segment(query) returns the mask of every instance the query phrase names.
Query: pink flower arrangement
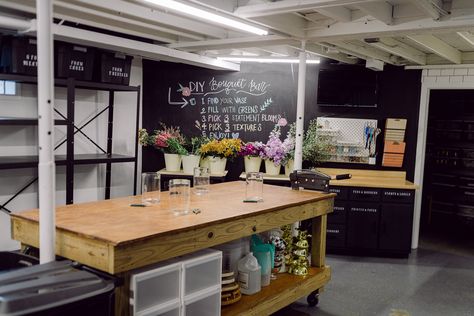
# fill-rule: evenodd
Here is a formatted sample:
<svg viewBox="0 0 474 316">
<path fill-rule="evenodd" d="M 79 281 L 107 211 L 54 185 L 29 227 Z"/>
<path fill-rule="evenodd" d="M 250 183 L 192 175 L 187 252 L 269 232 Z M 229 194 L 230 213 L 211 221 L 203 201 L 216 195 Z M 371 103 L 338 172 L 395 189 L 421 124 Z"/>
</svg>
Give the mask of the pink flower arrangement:
<svg viewBox="0 0 474 316">
<path fill-rule="evenodd" d="M 179 127 L 167 127 L 165 124 L 161 123 L 162 130 L 155 130 L 153 134 L 149 134 L 145 129 L 139 129 L 139 141 L 141 145 L 146 146 L 152 146 L 164 152 L 165 153 L 185 155 L 187 152 L 183 146 L 185 142 L 184 136 L 182 135 Z"/>
<path fill-rule="evenodd" d="M 288 133 L 287 138 L 282 142 L 280 138 L 281 134 L 281 127 L 286 126 L 288 121 L 284 118 L 281 118 L 270 133 L 269 138 L 267 142 L 263 147 L 260 153 L 260 157 L 264 159 L 268 159 L 272 161 L 277 166 L 284 164 L 288 159 L 294 149 L 295 145 L 295 140 L 293 136 Z"/>
<path fill-rule="evenodd" d="M 261 142 L 248 142 L 243 145 L 239 153 L 240 156 L 251 156 L 258 157 L 260 154 L 264 146 L 265 145 Z"/>
</svg>

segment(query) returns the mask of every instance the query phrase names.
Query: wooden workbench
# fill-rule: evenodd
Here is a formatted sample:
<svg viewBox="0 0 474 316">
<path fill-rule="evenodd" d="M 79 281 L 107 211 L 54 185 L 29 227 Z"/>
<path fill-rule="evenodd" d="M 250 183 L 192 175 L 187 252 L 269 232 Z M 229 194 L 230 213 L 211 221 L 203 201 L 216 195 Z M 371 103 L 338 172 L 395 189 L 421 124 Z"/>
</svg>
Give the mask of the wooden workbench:
<svg viewBox="0 0 474 316">
<path fill-rule="evenodd" d="M 324 194 L 313 191 L 296 191 L 283 187 L 264 185 L 263 203 L 242 203 L 245 193 L 245 182 L 238 181 L 212 185 L 210 193 L 204 196 L 191 196 L 191 208 L 201 210 L 199 214 L 192 213 L 182 216 L 176 216 L 170 211 L 167 192 L 162 194 L 160 203 L 156 206 L 144 207 L 130 207 L 131 198 L 123 198 L 57 207 L 56 213 L 56 254 L 124 278 L 124 285 L 117 288 L 116 307 L 116 315 L 129 315 L 129 272 L 134 269 L 205 248 L 306 219 L 313 218 L 312 269 L 308 277 L 299 277 L 283 275 L 272 285 L 256 295 L 246 298 L 239 304 L 223 308 L 223 315 L 244 315 L 269 314 L 314 291 L 323 287 L 330 279 L 330 269 L 324 263 L 325 254 L 326 214 L 332 212 L 335 194 Z M 13 238 L 27 245 L 39 247 L 38 226 L 38 210 L 31 210 L 12 215 L 12 232 Z"/>
<path fill-rule="evenodd" d="M 317 170 L 330 176 L 334 176 L 342 174 L 351 174 L 353 178 L 342 180 L 330 180 L 330 186 L 355 187 L 382 188 L 391 189 L 414 190 L 418 188 L 418 186 L 411 182 L 406 180 L 406 171 L 400 171 L 375 170 L 353 169 L 321 168 L 317 168 Z M 282 183 L 289 182 L 289 176 L 282 174 L 274 176 L 263 174 L 264 181 L 275 183 L 282 182 Z M 240 179 L 245 179 L 245 172 L 240 175 Z"/>
</svg>

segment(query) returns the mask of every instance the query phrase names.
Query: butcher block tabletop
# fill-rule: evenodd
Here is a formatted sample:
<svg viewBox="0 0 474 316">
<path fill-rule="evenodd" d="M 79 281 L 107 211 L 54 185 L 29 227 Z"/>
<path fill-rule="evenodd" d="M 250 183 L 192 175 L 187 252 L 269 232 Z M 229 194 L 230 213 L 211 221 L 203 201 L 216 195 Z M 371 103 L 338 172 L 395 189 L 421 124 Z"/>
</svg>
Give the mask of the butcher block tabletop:
<svg viewBox="0 0 474 316">
<path fill-rule="evenodd" d="M 148 255 L 160 260 L 188 252 L 193 248 L 197 250 L 276 227 L 284 223 L 288 223 L 321 215 L 331 212 L 334 194 L 326 194 L 314 191 L 296 191 L 286 187 L 264 185 L 263 194 L 263 202 L 255 203 L 244 203 L 245 193 L 245 181 L 237 181 L 211 185 L 209 194 L 201 196 L 191 194 L 190 212 L 186 215 L 177 216 L 170 210 L 169 192 L 161 192 L 161 200 L 157 205 L 142 207 L 134 207 L 130 205 L 140 201 L 140 197 L 128 197 L 84 203 L 60 206 L 56 207 L 56 230 L 57 234 L 56 249 L 57 254 L 87 264 L 108 272 L 113 273 L 141 266 L 151 260 L 144 260 L 141 264 L 137 258 L 131 259 L 134 249 L 145 251 L 147 243 L 154 243 Z M 27 245 L 38 246 L 38 209 L 12 214 L 12 237 Z M 126 259 L 120 256 L 129 251 Z M 187 248 L 180 251 L 180 247 Z M 120 254 L 117 249 L 123 250 Z"/>
</svg>

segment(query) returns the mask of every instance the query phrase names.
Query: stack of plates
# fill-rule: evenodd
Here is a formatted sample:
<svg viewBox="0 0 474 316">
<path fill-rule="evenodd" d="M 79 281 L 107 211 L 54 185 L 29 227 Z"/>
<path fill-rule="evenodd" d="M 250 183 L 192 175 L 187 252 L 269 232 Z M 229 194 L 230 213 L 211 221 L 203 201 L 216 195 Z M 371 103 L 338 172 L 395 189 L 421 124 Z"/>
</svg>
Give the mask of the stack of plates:
<svg viewBox="0 0 474 316">
<path fill-rule="evenodd" d="M 223 306 L 232 304 L 238 302 L 242 297 L 239 284 L 236 282 L 234 272 L 229 272 L 227 273 L 222 273 L 222 277 L 221 304 Z"/>
</svg>

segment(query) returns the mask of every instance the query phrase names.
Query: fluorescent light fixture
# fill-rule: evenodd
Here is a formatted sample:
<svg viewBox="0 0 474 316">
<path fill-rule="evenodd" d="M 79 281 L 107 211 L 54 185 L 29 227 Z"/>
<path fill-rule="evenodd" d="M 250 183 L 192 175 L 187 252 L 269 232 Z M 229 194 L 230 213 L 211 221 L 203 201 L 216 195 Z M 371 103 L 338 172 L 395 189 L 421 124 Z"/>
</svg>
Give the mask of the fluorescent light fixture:
<svg viewBox="0 0 474 316">
<path fill-rule="evenodd" d="M 276 58 L 262 57 L 263 58 L 257 57 L 217 57 L 217 59 L 229 61 L 231 61 L 242 62 L 240 61 L 249 62 L 272 63 L 299 63 L 299 59 L 293 58 L 288 58 L 280 57 Z M 308 64 L 319 64 L 321 60 L 317 59 L 307 59 L 306 62 Z"/>
<path fill-rule="evenodd" d="M 263 29 L 228 18 L 221 15 L 216 14 L 191 6 L 172 0 L 143 0 L 143 1 L 175 11 L 188 15 L 196 17 L 200 19 L 204 19 L 214 23 L 225 25 L 229 27 L 259 35 L 268 35 L 268 30 Z"/>
</svg>

